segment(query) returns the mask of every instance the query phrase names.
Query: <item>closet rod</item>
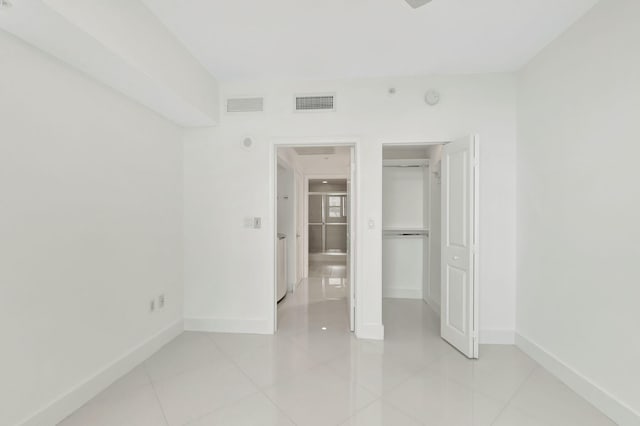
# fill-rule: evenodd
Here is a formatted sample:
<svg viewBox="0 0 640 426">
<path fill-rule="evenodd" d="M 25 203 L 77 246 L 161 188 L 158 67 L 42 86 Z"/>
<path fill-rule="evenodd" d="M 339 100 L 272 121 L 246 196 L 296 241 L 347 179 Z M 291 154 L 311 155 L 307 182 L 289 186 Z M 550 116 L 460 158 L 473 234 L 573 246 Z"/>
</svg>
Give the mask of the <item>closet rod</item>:
<svg viewBox="0 0 640 426">
<path fill-rule="evenodd" d="M 428 237 L 429 235 L 429 231 L 391 231 L 387 230 L 383 232 L 384 236 L 410 237 Z"/>
<path fill-rule="evenodd" d="M 382 167 L 389 168 L 418 168 L 429 167 L 426 165 L 385 165 Z"/>
</svg>

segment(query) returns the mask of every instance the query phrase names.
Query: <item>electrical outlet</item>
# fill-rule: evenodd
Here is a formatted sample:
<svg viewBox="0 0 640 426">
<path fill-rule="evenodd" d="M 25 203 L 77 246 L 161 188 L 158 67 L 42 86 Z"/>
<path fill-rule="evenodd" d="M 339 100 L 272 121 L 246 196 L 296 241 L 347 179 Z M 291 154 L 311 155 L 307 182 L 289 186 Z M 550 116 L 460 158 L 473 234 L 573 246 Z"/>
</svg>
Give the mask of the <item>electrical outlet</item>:
<svg viewBox="0 0 640 426">
<path fill-rule="evenodd" d="M 153 299 L 150 301 L 149 310 L 150 312 L 154 312 L 155 310 L 155 299 Z"/>
<path fill-rule="evenodd" d="M 166 295 L 162 294 L 158 297 L 158 306 L 160 309 L 164 308 L 165 304 L 165 296 Z"/>
</svg>

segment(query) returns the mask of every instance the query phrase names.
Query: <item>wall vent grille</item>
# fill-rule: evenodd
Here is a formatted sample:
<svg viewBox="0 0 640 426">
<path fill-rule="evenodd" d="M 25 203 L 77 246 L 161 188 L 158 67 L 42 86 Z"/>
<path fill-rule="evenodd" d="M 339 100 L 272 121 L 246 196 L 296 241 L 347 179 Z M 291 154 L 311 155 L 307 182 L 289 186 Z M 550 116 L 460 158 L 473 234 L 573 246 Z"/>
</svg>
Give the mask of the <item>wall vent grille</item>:
<svg viewBox="0 0 640 426">
<path fill-rule="evenodd" d="M 296 96 L 295 101 L 295 111 L 331 111 L 335 110 L 335 95 L 321 95 L 319 96 Z"/>
<path fill-rule="evenodd" d="M 262 112 L 264 108 L 264 98 L 260 97 L 254 97 L 250 98 L 231 98 L 227 99 L 226 108 L 228 113 L 255 112 Z"/>
</svg>

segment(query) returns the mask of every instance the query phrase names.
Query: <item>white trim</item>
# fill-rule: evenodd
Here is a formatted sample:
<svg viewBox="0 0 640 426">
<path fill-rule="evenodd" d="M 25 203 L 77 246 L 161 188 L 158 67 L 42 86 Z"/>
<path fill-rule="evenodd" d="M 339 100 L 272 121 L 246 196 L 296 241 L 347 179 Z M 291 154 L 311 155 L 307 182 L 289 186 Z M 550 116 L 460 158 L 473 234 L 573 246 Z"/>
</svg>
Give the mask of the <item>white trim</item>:
<svg viewBox="0 0 640 426">
<path fill-rule="evenodd" d="M 479 334 L 479 344 L 511 345 L 515 344 L 515 334 L 513 330 L 507 329 L 480 329 Z"/>
<path fill-rule="evenodd" d="M 640 425 L 640 414 L 586 377 L 566 364 L 553 354 L 544 349 L 543 347 L 519 333 L 515 333 L 515 338 L 516 346 L 554 375 L 578 394 L 584 398 L 609 417 L 615 422 L 621 425 Z"/>
<path fill-rule="evenodd" d="M 480 139 L 478 134 L 472 135 L 473 140 L 474 180 L 474 205 L 473 209 L 474 219 L 474 228 L 473 271 L 473 281 L 474 279 L 473 291 L 474 295 L 473 300 L 474 330 L 479 335 L 480 331 L 479 319 L 480 301 L 480 273 L 479 275 L 480 264 L 479 260 L 480 256 L 480 179 L 479 171 L 480 161 Z M 480 336 L 474 346 L 474 358 L 479 359 L 479 344 L 483 339 Z"/>
<path fill-rule="evenodd" d="M 273 330 L 270 321 L 266 319 L 223 318 L 206 317 L 200 318 L 195 318 L 185 318 L 184 323 L 184 330 L 190 331 L 229 333 L 260 334 L 272 334 Z"/>
<path fill-rule="evenodd" d="M 383 298 L 413 299 L 417 299 L 422 300 L 423 298 L 423 289 L 401 288 L 383 288 Z"/>
<path fill-rule="evenodd" d="M 356 322 L 356 337 L 359 339 L 380 340 L 384 340 L 384 325 L 380 324 L 363 324 L 359 326 Z"/>
<path fill-rule="evenodd" d="M 148 358 L 166 344 L 182 333 L 184 329 L 182 320 L 178 320 L 172 324 L 130 349 L 120 357 L 109 363 L 63 394 L 53 400 L 36 412 L 17 424 L 24 426 L 36 426 L 57 424 L 109 386 Z"/>
</svg>

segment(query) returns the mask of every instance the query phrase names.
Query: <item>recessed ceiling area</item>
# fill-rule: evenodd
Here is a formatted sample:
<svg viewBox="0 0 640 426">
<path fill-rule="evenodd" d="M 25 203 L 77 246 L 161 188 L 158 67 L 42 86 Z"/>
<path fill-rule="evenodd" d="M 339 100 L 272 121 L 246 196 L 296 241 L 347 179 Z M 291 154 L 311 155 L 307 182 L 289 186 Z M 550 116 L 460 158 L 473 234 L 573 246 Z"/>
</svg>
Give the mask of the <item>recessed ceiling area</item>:
<svg viewBox="0 0 640 426">
<path fill-rule="evenodd" d="M 418 159 L 430 159 L 435 152 L 440 150 L 441 145 L 417 144 L 412 144 L 410 145 L 387 145 L 383 146 L 383 158 L 389 160 Z"/>
<path fill-rule="evenodd" d="M 435 0 L 415 10 L 404 0 L 246 0 L 240 1 L 182 0 L 143 0 L 146 4 L 208 70 L 220 79 L 322 79 L 413 75 L 439 73 L 466 73 L 509 72 L 518 69 L 592 7 L 598 0 Z"/>
<path fill-rule="evenodd" d="M 287 147 L 279 148 L 279 154 L 294 161 L 300 171 L 308 175 L 333 175 L 337 174 L 344 175 L 348 175 L 350 168 L 351 151 L 349 147 L 333 146 L 313 146 L 301 147 Z"/>
</svg>

